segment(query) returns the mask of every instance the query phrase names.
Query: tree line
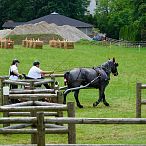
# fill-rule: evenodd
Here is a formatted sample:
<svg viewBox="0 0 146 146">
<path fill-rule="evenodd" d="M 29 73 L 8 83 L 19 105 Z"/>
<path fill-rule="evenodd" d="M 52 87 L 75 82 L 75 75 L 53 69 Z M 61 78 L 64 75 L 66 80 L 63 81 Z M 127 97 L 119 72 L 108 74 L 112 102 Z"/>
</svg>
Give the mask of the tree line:
<svg viewBox="0 0 146 146">
<path fill-rule="evenodd" d="M 105 32 L 107 35 L 108 36 L 112 38 L 121 39 L 131 41 L 146 41 L 146 0 L 98 0 L 97 2 L 97 6 L 96 10 L 95 15 L 94 17 L 88 17 L 93 23 L 101 32 Z"/>
<path fill-rule="evenodd" d="M 0 0 L 0 21 L 1 25 L 7 20 L 11 20 L 16 21 L 23 22 L 31 20 L 37 18 L 47 15 L 48 15 L 53 12 L 56 12 L 63 15 L 73 18 L 80 19 L 84 18 L 84 15 L 87 9 L 87 7 L 89 4 L 89 0 L 85 1 L 86 0 L 26 0 L 28 1 L 22 0 Z"/>
<path fill-rule="evenodd" d="M 114 38 L 117 39 L 122 39 L 130 41 L 137 41 L 146 40 L 146 0 L 97 0 L 97 6 L 95 11 L 95 15 L 93 16 L 88 13 L 87 8 L 89 6 L 90 0 L 26 0 L 28 1 L 20 0 L 0 0 L 0 28 L 6 20 L 11 20 L 20 22 L 24 22 L 27 21 L 47 15 L 53 12 L 57 12 L 58 13 L 66 16 L 84 21 L 94 25 L 94 27 L 98 28 L 102 33 L 106 33 L 108 37 Z"/>
</svg>

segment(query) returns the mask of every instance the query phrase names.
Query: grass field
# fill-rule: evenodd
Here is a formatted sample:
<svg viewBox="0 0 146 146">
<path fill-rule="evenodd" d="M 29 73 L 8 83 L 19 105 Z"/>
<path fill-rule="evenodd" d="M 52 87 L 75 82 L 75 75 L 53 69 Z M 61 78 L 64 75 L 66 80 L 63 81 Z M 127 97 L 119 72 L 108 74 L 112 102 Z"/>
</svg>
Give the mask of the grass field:
<svg viewBox="0 0 146 146">
<path fill-rule="evenodd" d="M 44 70 L 53 70 L 57 73 L 62 73 L 73 68 L 78 67 L 90 67 L 97 66 L 108 60 L 108 58 L 115 57 L 119 65 L 119 76 L 115 77 L 111 76 L 111 80 L 109 85 L 106 90 L 106 100 L 110 103 L 110 107 L 106 107 L 101 103 L 95 108 L 92 107 L 93 102 L 95 102 L 98 96 L 98 90 L 95 89 L 81 90 L 79 97 L 79 99 L 84 106 L 83 110 L 76 107 L 76 117 L 105 118 L 117 118 L 115 117 L 124 118 L 135 118 L 135 107 L 136 97 L 135 88 L 136 82 L 146 83 L 146 48 L 123 48 L 119 46 L 114 46 L 108 47 L 82 41 L 82 42 L 76 44 L 75 49 L 69 50 L 60 49 L 54 48 L 50 48 L 46 44 L 42 50 L 38 49 L 33 49 L 23 48 L 18 45 L 13 50 L 0 49 L 0 75 L 7 75 L 8 73 L 9 67 L 13 58 L 18 58 L 21 62 L 19 68 L 19 72 L 23 73 L 27 73 L 32 64 L 34 60 L 39 60 L 41 63 L 41 68 Z M 146 144 L 146 125 L 77 125 L 77 143 L 88 144 L 127 144 Z M 30 136 L 25 135 L 0 135 L 0 144 L 4 144 L 23 143 L 23 144 L 30 143 Z M 46 135 L 46 143 L 67 143 L 67 135 Z M 75 101 L 73 97 L 73 93 L 68 95 L 67 101 Z M 146 108 L 144 105 L 142 108 L 142 117 L 146 117 Z M 143 91 L 142 94 L 143 98 L 145 98 L 146 91 Z M 63 80 L 59 79 L 61 85 L 63 85 Z"/>
</svg>

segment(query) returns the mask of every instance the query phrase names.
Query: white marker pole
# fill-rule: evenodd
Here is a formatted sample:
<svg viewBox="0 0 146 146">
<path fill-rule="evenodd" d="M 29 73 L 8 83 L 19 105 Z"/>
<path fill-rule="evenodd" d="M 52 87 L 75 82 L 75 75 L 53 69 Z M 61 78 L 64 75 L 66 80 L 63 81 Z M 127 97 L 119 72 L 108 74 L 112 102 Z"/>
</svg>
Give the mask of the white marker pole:
<svg viewBox="0 0 146 146">
<path fill-rule="evenodd" d="M 5 86 L 4 88 L 3 86 L 3 95 L 9 95 L 9 86 Z"/>
</svg>

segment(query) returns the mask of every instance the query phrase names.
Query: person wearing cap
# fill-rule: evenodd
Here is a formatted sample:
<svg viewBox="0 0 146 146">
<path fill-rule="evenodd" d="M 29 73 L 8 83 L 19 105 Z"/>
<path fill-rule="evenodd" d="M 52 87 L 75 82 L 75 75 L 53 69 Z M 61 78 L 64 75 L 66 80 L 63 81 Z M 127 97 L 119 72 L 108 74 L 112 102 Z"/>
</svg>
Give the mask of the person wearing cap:
<svg viewBox="0 0 146 146">
<path fill-rule="evenodd" d="M 9 69 L 9 79 L 12 80 L 19 80 L 17 79 L 22 77 L 20 73 L 18 72 L 18 68 L 20 61 L 18 59 L 14 59 L 12 62 L 12 63 Z M 17 89 L 18 87 L 18 85 L 10 85 L 10 89 Z M 20 101 L 17 99 L 11 99 L 11 102 L 13 103 L 17 103 Z"/>
<path fill-rule="evenodd" d="M 12 63 L 9 70 L 9 79 L 12 80 L 19 80 L 17 79 L 22 76 L 21 75 L 20 73 L 19 75 L 18 68 L 20 61 L 18 59 L 14 59 L 12 62 Z M 15 84 L 15 86 L 16 86 L 16 85 Z"/>
<path fill-rule="evenodd" d="M 35 61 L 33 64 L 33 65 L 30 69 L 27 76 L 27 79 L 43 79 L 43 76 L 46 74 L 52 74 L 55 72 L 51 71 L 44 71 L 40 69 L 40 62 L 39 61 Z M 44 86 L 48 89 L 50 89 L 50 86 L 48 84 L 44 84 Z"/>
</svg>

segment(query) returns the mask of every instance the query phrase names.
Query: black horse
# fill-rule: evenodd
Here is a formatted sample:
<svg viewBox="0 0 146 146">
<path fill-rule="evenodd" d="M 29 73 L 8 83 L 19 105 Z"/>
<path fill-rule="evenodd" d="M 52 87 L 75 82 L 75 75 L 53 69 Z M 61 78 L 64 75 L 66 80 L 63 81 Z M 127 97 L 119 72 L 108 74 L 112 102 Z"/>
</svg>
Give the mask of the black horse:
<svg viewBox="0 0 146 146">
<path fill-rule="evenodd" d="M 114 76 L 117 76 L 118 74 L 118 69 L 117 71 L 118 63 L 117 64 L 114 57 L 113 59 L 109 60 L 101 65 L 97 67 L 89 68 L 76 68 L 70 71 L 65 73 L 64 76 L 64 81 L 67 85 L 67 88 L 64 93 L 64 102 L 62 103 L 66 104 L 66 97 L 69 92 L 74 91 L 74 95 L 76 102 L 76 103 L 79 108 L 83 108 L 83 107 L 80 103 L 79 99 L 78 98 L 79 90 L 83 88 L 89 87 L 93 87 L 97 89 L 99 89 L 99 99 L 94 103 L 93 104 L 94 107 L 98 105 L 101 101 L 107 106 L 109 106 L 109 103 L 106 101 L 104 92 L 106 87 L 109 83 L 110 78 L 110 74 L 113 73 Z"/>
</svg>

